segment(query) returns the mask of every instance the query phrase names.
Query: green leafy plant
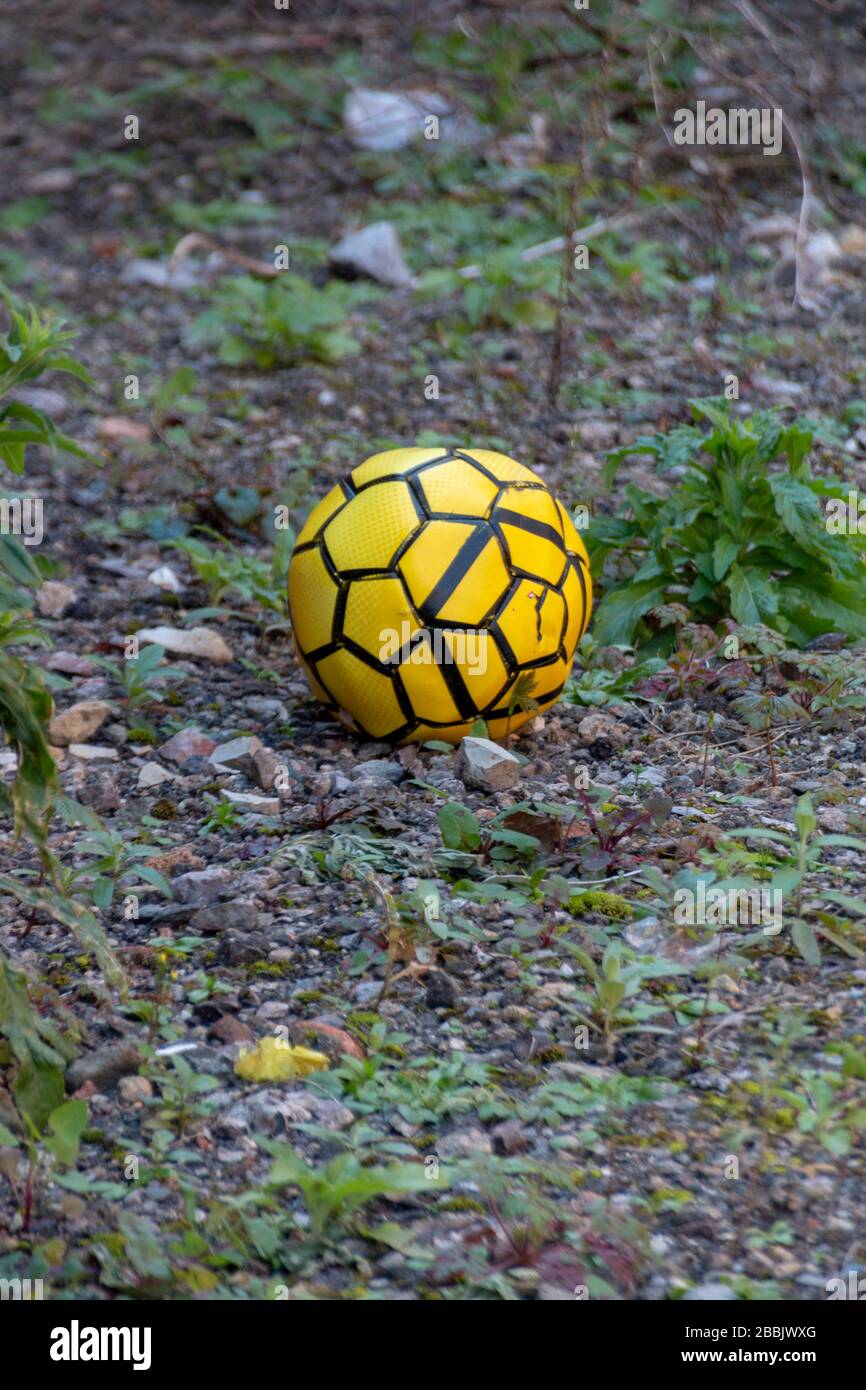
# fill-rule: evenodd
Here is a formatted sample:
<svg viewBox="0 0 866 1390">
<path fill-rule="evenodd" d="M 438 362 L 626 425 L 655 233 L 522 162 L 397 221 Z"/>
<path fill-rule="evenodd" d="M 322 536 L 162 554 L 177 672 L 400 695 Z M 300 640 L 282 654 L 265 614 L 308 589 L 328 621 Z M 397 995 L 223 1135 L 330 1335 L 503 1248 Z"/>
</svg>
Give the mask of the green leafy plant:
<svg viewBox="0 0 866 1390">
<path fill-rule="evenodd" d="M 92 658 L 123 688 L 126 708 L 128 713 L 142 705 L 159 700 L 163 694 L 156 684 L 165 681 L 177 682 L 186 679 L 188 673 L 180 667 L 160 666 L 165 654 L 165 648 L 158 644 L 149 644 L 142 648 L 137 657 L 131 657 L 118 664 L 102 657 Z"/>
<path fill-rule="evenodd" d="M 648 1021 L 667 1011 L 667 1005 L 649 1003 L 636 997 L 647 979 L 686 973 L 685 967 L 670 962 L 637 957 L 619 942 L 613 942 L 606 948 L 599 965 L 582 947 L 566 939 L 563 944 L 578 961 L 588 976 L 592 986 L 591 990 L 579 989 L 577 998 L 584 1008 L 576 1014 L 579 1020 L 602 1035 L 606 1048 L 610 1051 L 617 1036 L 627 1032 L 650 1032 L 663 1033 L 671 1031 Z"/>
<path fill-rule="evenodd" d="M 202 341 L 217 345 L 221 361 L 230 365 L 254 365 L 264 370 L 302 358 L 331 362 L 360 352 L 360 344 L 346 326 L 351 311 L 379 294 L 372 286 L 334 281 L 319 289 L 302 277 L 287 271 L 276 279 L 263 281 L 250 276 L 225 277 L 216 291 L 212 306 L 197 319 L 193 332 Z"/>
<path fill-rule="evenodd" d="M 599 706 L 645 699 L 638 687 L 667 666 L 664 658 L 654 657 L 626 664 L 630 650 L 628 646 L 603 648 L 591 633 L 586 633 L 577 650 L 577 661 L 582 669 L 571 678 L 567 689 L 568 697 L 575 703 L 590 706 Z"/>
<path fill-rule="evenodd" d="M 187 556 L 196 575 L 207 588 L 210 602 L 218 607 L 228 594 L 234 594 L 244 602 L 256 603 L 265 609 L 283 616 L 287 610 L 286 581 L 293 543 L 291 530 L 283 529 L 274 532 L 274 551 L 271 563 L 245 552 L 225 541 L 212 545 L 196 537 L 185 538 L 172 542 L 173 546 Z"/>
<path fill-rule="evenodd" d="M 91 378 L 85 368 L 64 350 L 76 334 L 65 328 L 63 320 L 42 317 L 33 306 L 24 307 L 0 284 L 0 298 L 4 303 L 10 326 L 0 337 L 0 400 L 14 390 L 48 371 L 68 372 L 89 385 Z M 34 444 L 47 446 L 54 453 L 60 450 L 86 458 L 93 458 L 83 447 L 59 431 L 45 412 L 15 400 L 0 406 L 0 459 L 13 473 L 23 472 L 26 447 Z"/>
<path fill-rule="evenodd" d="M 728 841 L 753 840 L 770 842 L 775 858 L 765 888 L 778 891 L 792 906 L 792 915 L 786 919 L 794 946 L 807 963 L 817 966 L 820 962 L 819 937 L 823 937 L 850 956 L 862 957 L 863 951 L 848 938 L 849 921 L 828 909 L 827 904 L 843 909 L 847 917 L 866 917 L 866 900 L 817 884 L 815 878 L 819 871 L 826 870 L 825 851 L 836 847 L 866 852 L 866 840 L 856 836 L 818 833 L 817 822 L 810 794 L 806 793 L 798 800 L 796 812 L 796 829 L 793 833 L 762 826 L 750 826 L 729 830 Z M 738 886 L 733 881 L 716 887 Z"/>
<path fill-rule="evenodd" d="M 624 457 L 638 452 L 652 456 L 659 472 L 677 475 L 672 491 L 664 498 L 632 484 L 626 486 L 624 508 L 616 517 L 595 517 L 586 535 L 595 573 L 605 591 L 594 618 L 595 641 L 604 644 L 651 640 L 655 632 L 649 616 L 652 609 L 673 602 L 684 603 L 698 621 L 714 624 L 729 616 L 744 624 L 763 624 L 785 634 L 790 644 L 802 647 L 819 634 L 837 630 L 853 638 L 866 637 L 866 576 L 859 537 L 827 533 L 820 500 L 843 495 L 837 483 L 812 477 L 808 460 L 814 430 L 806 420 L 784 426 L 776 411 L 763 411 L 744 418 L 730 415 L 729 404 L 717 398 L 691 401 L 694 422 L 610 452 L 605 476 L 609 485 Z"/>
<path fill-rule="evenodd" d="M 260 1137 L 257 1141 L 274 1159 L 268 1177 L 268 1185 L 275 1190 L 293 1186 L 298 1189 L 309 1218 L 311 1236 L 315 1242 L 321 1242 L 347 1222 L 351 1216 L 376 1198 L 397 1193 L 410 1194 L 430 1189 L 431 1183 L 423 1165 L 397 1162 L 383 1167 L 365 1167 L 354 1154 L 340 1154 L 318 1167 L 312 1167 L 288 1144 Z M 441 1177 L 437 1182 L 442 1188 L 448 1184 Z"/>
<path fill-rule="evenodd" d="M 32 594 L 41 582 L 41 573 L 23 544 L 4 530 L 0 537 L 0 729 L 18 757 L 13 784 L 0 783 L 0 811 L 11 813 L 14 836 L 30 840 L 38 860 L 38 871 L 0 871 L 0 893 L 12 896 L 28 914 L 24 929 L 31 926 L 42 911 L 71 930 L 115 984 L 123 979 L 105 933 L 91 909 L 72 898 L 60 866 L 48 844 L 48 826 L 59 792 L 56 766 L 47 743 L 47 727 L 54 705 L 39 668 L 22 659 L 12 648 L 47 640 L 32 617 Z M 31 1000 L 31 985 L 25 975 L 0 951 L 0 1031 L 3 1063 L 10 1066 L 9 1087 L 24 1122 L 38 1130 L 63 1098 L 63 1069 L 75 1050 L 71 1040 L 46 1011 L 38 1012 Z M 87 382 L 88 373 L 63 351 L 73 335 L 58 322 L 21 307 L 0 287 L 11 327 L 0 338 L 0 397 L 49 370 L 65 371 Z M 0 408 L 0 461 L 14 472 L 22 472 L 28 446 L 39 444 L 77 454 L 86 452 L 59 432 L 44 413 L 14 401 Z"/>
<path fill-rule="evenodd" d="M 663 300 L 669 297 L 676 284 L 674 277 L 669 273 L 670 257 L 661 244 L 653 241 L 637 241 L 630 248 L 619 251 L 603 239 L 597 242 L 596 248 L 605 266 L 614 289 L 631 297 L 644 296 L 653 300 Z"/>
<path fill-rule="evenodd" d="M 88 833 L 80 843 L 79 850 L 88 860 L 87 866 L 75 875 L 85 878 L 90 896 L 95 905 L 104 911 L 110 907 L 116 890 L 121 886 L 131 887 L 135 880 L 147 883 L 169 899 L 173 894 L 167 879 L 153 867 L 137 862 L 153 856 L 153 845 L 130 844 L 119 831 L 97 830 Z"/>
<path fill-rule="evenodd" d="M 471 810 L 459 803 L 449 802 L 437 809 L 437 818 L 444 845 L 448 848 L 478 855 L 482 864 L 494 860 L 531 859 L 538 849 L 540 842 L 536 837 L 507 827 L 504 823 L 519 807 L 510 807 L 500 812 L 491 820 L 481 823 Z"/>
<path fill-rule="evenodd" d="M 62 1100 L 46 1112 L 45 1102 L 38 1108 L 32 1107 L 20 1110 L 24 1131 L 23 1141 L 5 1125 L 0 1122 L 0 1145 L 15 1149 L 23 1146 L 27 1155 L 27 1170 L 20 1188 L 10 1165 L 5 1165 L 3 1170 L 9 1179 L 19 1203 L 23 1232 L 30 1232 L 42 1159 L 52 1155 L 51 1167 L 59 1169 L 73 1168 L 77 1160 L 81 1138 L 88 1121 L 88 1105 L 83 1099 Z"/>
</svg>

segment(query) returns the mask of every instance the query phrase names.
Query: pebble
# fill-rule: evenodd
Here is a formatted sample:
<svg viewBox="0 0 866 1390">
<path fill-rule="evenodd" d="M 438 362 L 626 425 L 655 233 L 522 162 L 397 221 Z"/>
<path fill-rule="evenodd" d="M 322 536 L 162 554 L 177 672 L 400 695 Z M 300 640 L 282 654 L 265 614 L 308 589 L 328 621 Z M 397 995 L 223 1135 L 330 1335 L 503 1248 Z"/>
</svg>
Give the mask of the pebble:
<svg viewBox="0 0 866 1390">
<path fill-rule="evenodd" d="M 160 747 L 159 752 L 165 757 L 179 765 L 183 764 L 193 757 L 209 758 L 217 743 L 193 725 L 181 730 L 168 740 Z"/>
<path fill-rule="evenodd" d="M 98 1092 L 113 1085 L 122 1077 L 137 1071 L 143 1060 L 135 1044 L 126 1038 L 108 1044 L 75 1059 L 66 1071 L 66 1088 L 72 1093 L 89 1082 Z"/>
<path fill-rule="evenodd" d="M 112 706 L 104 701 L 92 700 L 75 703 L 65 711 L 56 715 L 50 720 L 48 730 L 50 742 L 56 746 L 64 747 L 74 744 L 86 744 L 94 733 L 96 733 L 112 713 Z"/>
<path fill-rule="evenodd" d="M 404 779 L 406 771 L 402 764 L 391 760 L 371 759 L 364 762 L 359 763 L 351 770 L 351 777 L 353 781 L 366 779 L 387 782 L 396 784 Z"/>
<path fill-rule="evenodd" d="M 162 626 L 150 629 L 140 629 L 136 635 L 141 643 L 149 642 L 160 645 L 170 652 L 211 661 L 218 664 L 225 664 L 234 660 L 233 652 L 219 633 L 212 629 L 202 626 L 186 628 L 177 628 L 166 626 Z"/>
<path fill-rule="evenodd" d="M 203 906 L 214 902 L 232 882 L 232 874 L 227 868 L 220 866 L 211 866 L 202 870 L 195 870 L 179 875 L 171 880 L 175 902 L 186 905 Z"/>
<path fill-rule="evenodd" d="M 56 581 L 45 581 L 37 592 L 36 601 L 39 612 L 44 616 L 50 618 L 61 618 L 73 606 L 77 598 L 77 593 L 70 585 Z"/>
<path fill-rule="evenodd" d="M 236 770 L 249 777 L 255 772 L 254 756 L 263 746 L 257 736 L 239 737 L 214 747 L 209 758 L 211 763 Z"/>
<path fill-rule="evenodd" d="M 218 934 L 230 930 L 238 932 L 254 932 L 259 926 L 260 914 L 252 902 L 234 899 L 224 903 L 215 902 L 198 909 L 190 919 L 190 928 L 193 932 L 207 934 Z"/>
<path fill-rule="evenodd" d="M 455 762 L 455 771 L 466 786 L 490 792 L 497 792 L 513 788 L 519 780 L 521 765 L 520 761 L 515 755 L 489 739 L 466 736 L 461 742 Z"/>
<path fill-rule="evenodd" d="M 88 762 L 108 762 L 119 761 L 119 754 L 115 747 L 103 745 L 93 745 L 81 743 L 74 743 L 69 745 L 69 754 L 81 761 Z"/>
<path fill-rule="evenodd" d="M 150 1098 L 153 1093 L 152 1083 L 146 1077 L 138 1075 L 126 1075 L 121 1078 L 118 1084 L 118 1092 L 121 1099 L 130 1104 L 142 1102 Z"/>
<path fill-rule="evenodd" d="M 413 283 L 413 276 L 404 258 L 399 236 L 393 223 L 385 220 L 372 223 L 343 237 L 329 252 L 329 261 L 339 269 L 351 271 L 392 287 L 403 287 Z"/>
<path fill-rule="evenodd" d="M 174 775 L 157 763 L 150 761 L 144 764 L 139 771 L 137 782 L 138 788 L 143 790 L 160 785 L 165 782 L 174 780 Z"/>
</svg>

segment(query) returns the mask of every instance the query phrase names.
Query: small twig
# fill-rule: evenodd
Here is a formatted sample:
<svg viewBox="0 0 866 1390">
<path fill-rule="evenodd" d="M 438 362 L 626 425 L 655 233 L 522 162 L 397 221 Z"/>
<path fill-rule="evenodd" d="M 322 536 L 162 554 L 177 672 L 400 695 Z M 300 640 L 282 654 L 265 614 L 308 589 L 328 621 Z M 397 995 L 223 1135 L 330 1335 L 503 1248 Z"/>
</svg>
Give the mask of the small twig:
<svg viewBox="0 0 866 1390">
<path fill-rule="evenodd" d="M 652 209 L 641 210 L 624 213 L 608 218 L 601 218 L 571 233 L 571 241 L 574 246 L 600 236 L 608 232 L 645 219 Z M 521 262 L 528 263 L 549 255 L 563 252 L 568 244 L 568 236 L 560 236 L 524 249 L 520 256 Z M 458 273 L 462 278 L 471 279 L 481 278 L 484 265 L 474 264 L 459 268 Z"/>
<path fill-rule="evenodd" d="M 183 237 L 174 248 L 169 259 L 169 266 L 172 270 L 194 250 L 202 249 L 217 253 L 225 260 L 264 278 L 275 278 L 282 274 L 281 270 L 263 261 L 222 245 L 209 235 L 199 232 L 190 232 Z"/>
</svg>

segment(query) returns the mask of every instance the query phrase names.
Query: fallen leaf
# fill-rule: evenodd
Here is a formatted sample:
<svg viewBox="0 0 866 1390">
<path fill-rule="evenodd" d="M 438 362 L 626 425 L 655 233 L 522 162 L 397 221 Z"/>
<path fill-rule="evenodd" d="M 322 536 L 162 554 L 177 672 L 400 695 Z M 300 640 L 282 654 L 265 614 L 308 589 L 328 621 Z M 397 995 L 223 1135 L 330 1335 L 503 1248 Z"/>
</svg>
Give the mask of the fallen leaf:
<svg viewBox="0 0 866 1390">
<path fill-rule="evenodd" d="M 253 1049 L 243 1049 L 235 1063 L 235 1072 L 242 1079 L 258 1083 L 295 1080 L 319 1071 L 327 1070 L 329 1065 L 327 1057 L 308 1048 L 288 1045 L 280 1038 L 269 1036 L 260 1040 Z"/>
</svg>

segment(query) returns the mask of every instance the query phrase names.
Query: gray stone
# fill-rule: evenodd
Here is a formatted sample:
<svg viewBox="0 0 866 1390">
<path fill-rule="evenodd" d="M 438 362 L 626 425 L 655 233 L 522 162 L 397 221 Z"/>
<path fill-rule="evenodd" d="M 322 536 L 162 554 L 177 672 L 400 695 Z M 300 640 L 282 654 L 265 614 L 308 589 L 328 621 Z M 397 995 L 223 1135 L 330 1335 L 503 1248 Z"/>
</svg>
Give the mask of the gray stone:
<svg viewBox="0 0 866 1390">
<path fill-rule="evenodd" d="M 521 764 L 516 756 L 489 739 L 468 736 L 463 738 L 455 763 L 455 771 L 466 786 L 490 792 L 507 790 L 515 786 L 519 778 Z"/>
<path fill-rule="evenodd" d="M 221 936 L 217 954 L 220 961 L 230 965 L 242 965 L 253 964 L 266 958 L 272 945 L 267 937 L 257 931 L 245 932 L 234 930 L 228 930 Z"/>
<path fill-rule="evenodd" d="M 121 804 L 119 792 L 114 778 L 110 772 L 106 770 L 98 773 L 86 782 L 79 792 L 79 800 L 99 815 L 105 815 L 118 809 Z"/>
<path fill-rule="evenodd" d="M 394 225 L 388 221 L 380 221 L 371 224 L 342 238 L 329 252 L 329 259 L 337 268 L 364 275 L 380 283 L 395 287 L 410 285 L 414 279 L 404 259 L 398 235 Z"/>
<path fill-rule="evenodd" d="M 579 722 L 577 732 L 580 743 L 587 748 L 599 742 L 607 743 L 615 747 L 621 746 L 628 741 L 630 734 L 629 728 L 609 715 L 600 711 L 592 711 Z"/>
<path fill-rule="evenodd" d="M 389 782 L 395 784 L 403 780 L 407 772 L 401 763 L 392 760 L 378 759 L 371 759 L 356 765 L 352 772 L 352 779 L 356 781 L 366 779 Z"/>
<path fill-rule="evenodd" d="M 233 1139 L 255 1132 L 270 1134 L 281 1132 L 288 1126 L 314 1122 L 334 1132 L 349 1128 L 354 1120 L 353 1112 L 333 1098 L 310 1091 L 285 1087 L 278 1088 L 268 1087 L 259 1089 L 230 1107 L 217 1122 L 215 1127 L 218 1134 Z"/>
<path fill-rule="evenodd" d="M 235 899 L 229 902 L 215 903 L 197 909 L 190 921 L 192 931 L 207 934 L 217 934 L 232 930 L 238 932 L 255 932 L 259 924 L 260 915 L 252 901 Z"/>
<path fill-rule="evenodd" d="M 41 586 L 36 595 L 37 608 L 42 615 L 49 618 L 60 618 L 73 606 L 77 598 L 76 591 L 70 586 L 58 581 L 46 581 Z"/>
<path fill-rule="evenodd" d="M 232 874 L 228 869 L 220 866 L 211 866 L 205 869 L 187 872 L 172 879 L 172 886 L 176 902 L 189 905 L 202 906 L 213 903 L 232 882 Z"/>
<path fill-rule="evenodd" d="M 256 736 L 234 738 L 226 743 L 217 745 L 210 754 L 210 762 L 241 772 L 251 778 L 255 770 L 254 759 L 255 753 L 263 746 Z"/>
<path fill-rule="evenodd" d="M 139 771 L 137 782 L 138 788 L 143 790 L 158 786 L 164 782 L 174 780 L 174 775 L 155 762 L 149 761 L 144 764 Z"/>
<path fill-rule="evenodd" d="M 381 151 L 390 151 L 400 149 L 423 136 L 425 119 L 428 114 L 443 115 L 448 109 L 448 103 L 434 93 L 415 92 L 411 93 L 382 91 L 358 87 L 348 93 L 344 106 L 344 125 L 350 141 L 358 148 Z"/>
<path fill-rule="evenodd" d="M 623 779 L 622 786 L 623 790 L 637 790 L 642 784 L 658 789 L 665 787 L 670 780 L 670 771 L 650 766 L 629 775 Z"/>
<path fill-rule="evenodd" d="M 289 717 L 288 707 L 281 700 L 259 696 L 249 696 L 243 702 L 245 710 L 263 719 L 287 721 Z"/>
<path fill-rule="evenodd" d="M 490 1136 L 482 1129 L 475 1127 L 465 1129 L 452 1131 L 438 1142 L 436 1152 L 441 1157 L 472 1157 L 482 1154 L 492 1154 L 493 1146 Z"/>
<path fill-rule="evenodd" d="M 285 795 L 289 795 L 288 774 L 288 769 L 279 755 L 269 748 L 262 746 L 253 755 L 253 779 L 262 790 L 269 791 L 273 790 L 279 780 L 278 790 Z"/>
<path fill-rule="evenodd" d="M 75 1091 L 89 1081 L 98 1092 L 114 1085 L 121 1077 L 137 1072 L 143 1060 L 135 1044 L 127 1039 L 122 1039 L 99 1048 L 76 1059 L 66 1071 L 66 1086 L 69 1091 Z"/>
<path fill-rule="evenodd" d="M 433 970 L 427 976 L 427 983 L 425 1003 L 427 1008 L 432 1009 L 444 1008 L 449 1009 L 454 1008 L 458 1000 L 458 991 L 455 983 L 446 972 L 439 970 Z"/>
<path fill-rule="evenodd" d="M 223 789 L 222 796 L 239 810 L 267 816 L 274 816 L 280 814 L 281 804 L 279 796 L 269 796 L 253 793 L 234 792 Z"/>
<path fill-rule="evenodd" d="M 69 745 L 69 754 L 82 762 L 112 762 L 120 759 L 116 748 L 111 746 L 74 743 Z"/>
</svg>

